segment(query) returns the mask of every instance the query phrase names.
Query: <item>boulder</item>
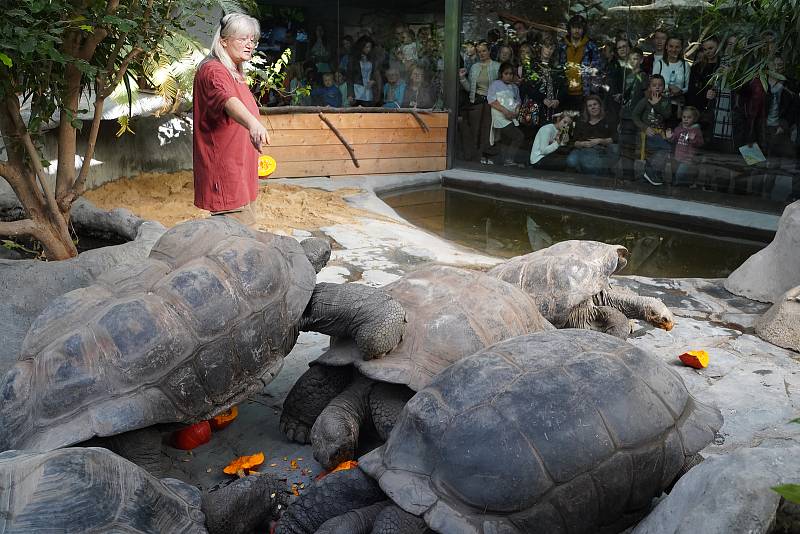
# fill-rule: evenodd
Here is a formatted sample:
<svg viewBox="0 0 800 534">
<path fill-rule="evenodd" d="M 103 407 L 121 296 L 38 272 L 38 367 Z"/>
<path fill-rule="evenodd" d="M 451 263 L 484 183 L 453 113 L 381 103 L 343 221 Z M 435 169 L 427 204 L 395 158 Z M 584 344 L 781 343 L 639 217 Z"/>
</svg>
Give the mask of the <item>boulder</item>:
<svg viewBox="0 0 800 534">
<path fill-rule="evenodd" d="M 800 201 L 796 201 L 786 207 L 781 217 L 774 240 L 766 247 L 749 258 L 726 279 L 725 288 L 732 293 L 762 302 L 777 302 L 780 297 L 791 288 L 800 285 Z"/>
<path fill-rule="evenodd" d="M 764 340 L 781 347 L 800 352 L 800 285 L 787 291 L 755 324 L 756 334 Z"/>
<path fill-rule="evenodd" d="M 777 485 L 800 482 L 800 447 L 785 448 L 750 448 L 740 449 L 729 455 L 709 458 L 680 478 L 669 495 L 661 500 L 651 513 L 633 530 L 633 534 L 683 534 L 701 532 L 705 534 L 726 534 L 735 533 L 764 534 L 770 532 L 782 497 L 770 488 Z"/>
</svg>

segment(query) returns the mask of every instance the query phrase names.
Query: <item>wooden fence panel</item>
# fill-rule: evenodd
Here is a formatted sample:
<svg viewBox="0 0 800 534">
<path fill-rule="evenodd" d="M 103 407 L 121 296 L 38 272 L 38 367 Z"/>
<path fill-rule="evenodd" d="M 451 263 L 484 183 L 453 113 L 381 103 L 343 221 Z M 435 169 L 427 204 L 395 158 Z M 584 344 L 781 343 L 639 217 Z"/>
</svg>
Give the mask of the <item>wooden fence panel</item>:
<svg viewBox="0 0 800 534">
<path fill-rule="evenodd" d="M 369 159 L 359 160 L 360 167 L 356 168 L 351 160 L 317 161 L 298 161 L 278 163 L 276 170 L 272 177 L 279 178 L 310 176 L 332 176 L 373 174 L 411 173 L 445 169 L 446 163 L 446 157 L 428 157 L 424 158 Z"/>
<path fill-rule="evenodd" d="M 432 128 L 427 133 L 420 128 L 413 129 L 397 129 L 393 130 L 364 128 L 362 129 L 339 129 L 343 136 L 353 145 L 376 143 L 447 143 L 447 128 Z M 285 146 L 309 146 L 334 144 L 341 145 L 340 141 L 330 129 L 321 130 L 269 130 L 272 138 L 270 148 Z"/>
<path fill-rule="evenodd" d="M 357 159 L 409 158 L 437 156 L 446 156 L 446 143 L 377 143 L 373 144 L 360 144 L 352 145 Z M 307 161 L 342 160 L 351 160 L 351 156 L 345 147 L 341 143 L 337 145 L 300 146 L 269 147 L 265 152 L 272 156 L 278 162 Z"/>
<path fill-rule="evenodd" d="M 352 148 L 360 167 L 356 167 L 347 148 L 329 126 L 322 121 L 317 113 L 302 113 L 261 115 L 261 121 L 270 130 L 271 144 L 262 151 L 276 159 L 277 165 L 273 178 L 370 174 L 385 174 L 444 170 L 446 166 L 448 113 L 444 112 L 420 113 L 420 117 L 428 127 L 427 132 L 411 114 L 393 113 L 338 113 L 331 111 L 323 114 Z"/>
</svg>

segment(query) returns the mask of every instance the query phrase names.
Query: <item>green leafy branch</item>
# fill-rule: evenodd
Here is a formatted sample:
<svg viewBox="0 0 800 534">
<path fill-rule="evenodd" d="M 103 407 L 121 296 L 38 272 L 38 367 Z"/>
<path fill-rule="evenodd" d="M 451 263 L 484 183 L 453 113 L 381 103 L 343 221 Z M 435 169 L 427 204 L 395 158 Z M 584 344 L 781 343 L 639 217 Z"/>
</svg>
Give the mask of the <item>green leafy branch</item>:
<svg viewBox="0 0 800 534">
<path fill-rule="evenodd" d="M 800 504 L 800 484 L 784 484 L 770 488 L 780 495 L 786 500 L 796 504 Z M 795 418 L 789 422 L 791 423 L 800 424 L 800 418 Z"/>
<path fill-rule="evenodd" d="M 310 95 L 311 89 L 309 85 L 299 86 L 293 90 L 287 91 L 284 86 L 287 74 L 286 68 L 291 58 L 291 49 L 287 48 L 275 62 L 269 63 L 265 55 L 259 52 L 255 53 L 249 63 L 253 66 L 247 73 L 247 82 L 260 98 L 272 91 L 285 98 L 291 97 L 294 101 Z"/>
</svg>

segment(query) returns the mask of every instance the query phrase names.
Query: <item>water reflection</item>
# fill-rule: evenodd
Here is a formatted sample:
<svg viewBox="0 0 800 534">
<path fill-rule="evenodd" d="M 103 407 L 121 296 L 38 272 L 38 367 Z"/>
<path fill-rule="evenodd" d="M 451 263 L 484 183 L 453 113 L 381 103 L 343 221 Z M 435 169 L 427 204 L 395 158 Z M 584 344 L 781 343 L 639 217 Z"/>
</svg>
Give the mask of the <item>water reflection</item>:
<svg viewBox="0 0 800 534">
<path fill-rule="evenodd" d="M 383 199 L 402 216 L 416 225 L 434 232 L 448 239 L 488 254 L 503 257 L 510 257 L 541 249 L 560 241 L 572 239 L 585 239 L 622 244 L 631 251 L 631 260 L 624 273 L 655 277 L 725 277 L 751 255 L 761 249 L 766 244 L 743 240 L 703 235 L 660 226 L 628 221 L 561 208 L 504 201 L 448 189 L 437 189 L 396 195 Z"/>
</svg>

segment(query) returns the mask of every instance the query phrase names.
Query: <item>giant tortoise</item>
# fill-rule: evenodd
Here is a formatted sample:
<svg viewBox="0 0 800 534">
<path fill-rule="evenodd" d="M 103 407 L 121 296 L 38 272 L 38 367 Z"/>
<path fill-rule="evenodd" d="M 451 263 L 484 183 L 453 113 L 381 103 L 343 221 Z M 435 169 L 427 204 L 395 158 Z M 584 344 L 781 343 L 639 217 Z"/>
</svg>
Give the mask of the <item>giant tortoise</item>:
<svg viewBox="0 0 800 534">
<path fill-rule="evenodd" d="M 204 495 L 195 487 L 175 479 L 157 479 L 143 469 L 103 448 L 67 448 L 43 453 L 24 451 L 7 451 L 0 454 L 0 525 L 5 534 L 41 532 L 78 533 L 97 533 L 114 532 L 158 534 L 163 532 L 238 534 L 250 533 L 259 527 L 266 529 L 265 524 L 275 517 L 288 499 L 285 484 L 270 475 L 251 476 L 242 478 L 219 490 Z"/>
<path fill-rule="evenodd" d="M 674 318 L 671 312 L 658 298 L 639 296 L 627 291 L 611 288 L 609 277 L 626 267 L 629 253 L 625 247 L 594 241 L 570 240 L 557 243 L 544 249 L 513 258 L 491 269 L 488 274 L 518 286 L 535 297 L 542 315 L 557 328 L 587 328 L 601 331 L 625 339 L 630 333 L 629 318 L 643 320 L 665 330 L 671 330 L 674 324 Z"/>
<path fill-rule="evenodd" d="M 353 337 L 366 355 L 377 356 L 398 344 L 405 324 L 402 308 L 380 290 L 356 284 L 315 284 L 315 271 L 302 245 L 292 238 L 254 231 L 227 217 L 214 217 L 174 226 L 157 241 L 146 261 L 108 271 L 90 286 L 73 291 L 52 302 L 32 324 L 23 343 L 19 360 L 0 382 L 0 450 L 21 449 L 45 451 L 77 443 L 96 436 L 110 436 L 160 423 L 193 422 L 215 416 L 263 387 L 281 370 L 283 358 L 293 348 L 300 329 Z M 305 246 L 315 254 L 314 262 L 331 249 L 319 246 L 318 239 Z"/>
<path fill-rule="evenodd" d="M 323 354 L 297 382 L 285 400 L 281 420 L 281 428 L 289 438 L 303 443 L 310 438 L 317 461 L 326 469 L 355 457 L 361 424 L 371 420 L 380 438 L 385 440 L 405 402 L 417 391 L 426 386 L 435 375 L 452 363 L 498 341 L 523 334 L 553 328 L 537 310 L 536 302 L 518 288 L 480 272 L 444 266 L 431 266 L 413 272 L 385 286 L 385 292 L 406 309 L 408 321 L 405 335 L 398 346 L 380 358 L 365 360 L 353 342 L 334 338 L 331 348 Z"/>
<path fill-rule="evenodd" d="M 602 333 L 576 329 L 545 331 L 505 340 L 449 366 L 407 403 L 386 443 L 359 459 L 358 469 L 329 475 L 291 505 L 278 524 L 277 534 L 324 532 L 357 532 L 354 526 L 374 521 L 373 534 L 420 532 L 426 527 L 443 534 L 504 533 L 572 533 L 619 532 L 646 512 L 653 498 L 660 495 L 711 440 L 723 422 L 719 411 L 691 397 L 678 374 L 658 358 L 617 338 Z"/>
</svg>

